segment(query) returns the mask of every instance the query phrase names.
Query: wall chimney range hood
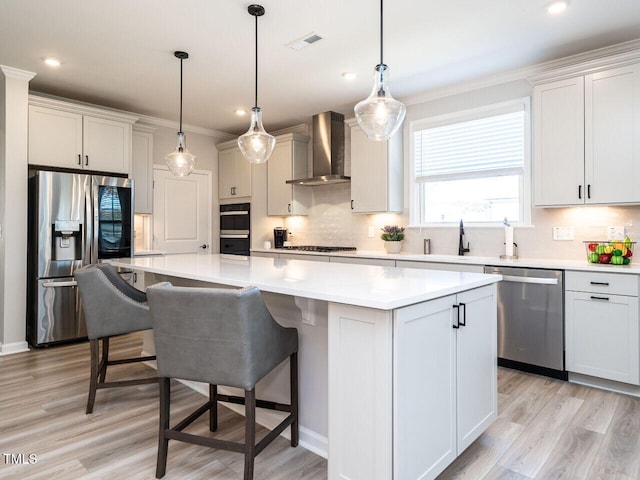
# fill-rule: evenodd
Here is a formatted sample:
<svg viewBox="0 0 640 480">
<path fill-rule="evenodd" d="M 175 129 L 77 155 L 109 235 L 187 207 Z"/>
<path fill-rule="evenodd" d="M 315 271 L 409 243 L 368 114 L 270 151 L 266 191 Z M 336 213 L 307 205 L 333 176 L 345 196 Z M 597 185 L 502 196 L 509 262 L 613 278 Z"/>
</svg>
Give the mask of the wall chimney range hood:
<svg viewBox="0 0 640 480">
<path fill-rule="evenodd" d="M 344 151 L 345 147 L 344 136 L 344 114 L 328 111 L 313 116 L 312 128 L 313 132 L 313 176 L 309 178 L 286 180 L 287 184 L 310 186 L 344 183 L 350 182 L 350 177 L 344 175 Z"/>
</svg>

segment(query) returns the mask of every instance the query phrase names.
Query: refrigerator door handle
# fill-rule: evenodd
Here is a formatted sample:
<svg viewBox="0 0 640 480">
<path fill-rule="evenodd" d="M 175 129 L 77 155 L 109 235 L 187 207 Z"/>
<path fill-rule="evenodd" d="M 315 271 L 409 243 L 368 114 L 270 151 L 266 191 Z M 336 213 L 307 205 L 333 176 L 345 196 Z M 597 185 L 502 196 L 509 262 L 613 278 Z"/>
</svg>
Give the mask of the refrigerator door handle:
<svg viewBox="0 0 640 480">
<path fill-rule="evenodd" d="M 66 287 L 73 287 L 77 286 L 77 282 L 75 281 L 51 281 L 49 282 L 44 282 L 43 281 L 42 286 L 47 288 Z"/>
<path fill-rule="evenodd" d="M 91 192 L 91 184 L 90 182 L 85 191 L 85 230 L 84 246 L 83 265 L 94 263 L 93 252 L 91 241 L 93 237 L 93 214 Z"/>
<path fill-rule="evenodd" d="M 91 218 L 93 222 L 93 227 L 95 231 L 92 236 L 93 240 L 92 247 L 92 253 L 91 257 L 92 263 L 98 263 L 98 242 L 99 222 L 98 199 L 99 191 L 99 187 L 97 183 L 93 180 L 92 180 L 90 189 L 91 193 Z"/>
</svg>

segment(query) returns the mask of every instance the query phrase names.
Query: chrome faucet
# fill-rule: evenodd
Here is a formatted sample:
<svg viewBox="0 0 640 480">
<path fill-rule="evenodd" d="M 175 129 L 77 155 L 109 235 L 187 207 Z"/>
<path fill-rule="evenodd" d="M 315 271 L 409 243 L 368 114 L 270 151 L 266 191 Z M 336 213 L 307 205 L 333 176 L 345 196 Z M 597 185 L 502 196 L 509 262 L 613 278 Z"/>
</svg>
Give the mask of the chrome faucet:
<svg viewBox="0 0 640 480">
<path fill-rule="evenodd" d="M 470 246 L 469 242 L 467 242 L 467 246 L 465 249 L 464 244 L 464 235 L 465 233 L 462 219 L 460 220 L 459 231 L 459 244 L 458 255 L 463 256 L 465 253 L 470 252 Z"/>
</svg>

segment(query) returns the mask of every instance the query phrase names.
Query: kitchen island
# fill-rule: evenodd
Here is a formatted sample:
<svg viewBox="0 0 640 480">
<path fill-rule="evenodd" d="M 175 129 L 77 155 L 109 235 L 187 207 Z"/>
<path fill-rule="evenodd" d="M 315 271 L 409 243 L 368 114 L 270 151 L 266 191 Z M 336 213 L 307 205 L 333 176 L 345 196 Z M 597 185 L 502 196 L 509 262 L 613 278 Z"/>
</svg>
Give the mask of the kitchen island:
<svg viewBox="0 0 640 480">
<path fill-rule="evenodd" d="M 213 286 L 238 287 L 253 285 L 261 289 L 269 308 L 281 324 L 298 327 L 300 334 L 300 372 L 301 444 L 329 457 L 328 479 L 433 479 L 482 433 L 497 416 L 496 358 L 496 283 L 501 276 L 459 272 L 448 272 L 348 264 L 320 264 L 312 261 L 201 254 L 186 254 L 112 260 L 115 265 L 153 274 L 156 280 L 169 280 L 183 285 L 195 282 Z M 288 395 L 277 384 L 283 370 L 266 379 L 263 394 Z"/>
</svg>

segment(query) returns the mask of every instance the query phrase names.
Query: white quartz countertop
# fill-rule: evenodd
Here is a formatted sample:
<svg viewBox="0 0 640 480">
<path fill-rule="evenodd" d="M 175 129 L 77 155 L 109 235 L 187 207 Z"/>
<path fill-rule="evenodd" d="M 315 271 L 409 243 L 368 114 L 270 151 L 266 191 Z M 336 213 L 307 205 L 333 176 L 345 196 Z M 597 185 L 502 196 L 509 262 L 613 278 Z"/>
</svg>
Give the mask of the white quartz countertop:
<svg viewBox="0 0 640 480">
<path fill-rule="evenodd" d="M 385 259 L 421 262 L 504 266 L 534 268 L 554 269 L 614 273 L 640 274 L 640 265 L 633 262 L 628 265 L 589 264 L 586 259 L 582 260 L 549 259 L 535 258 L 501 259 L 497 257 L 485 257 L 468 255 L 462 256 L 455 255 L 411 254 L 407 253 L 389 254 L 377 251 L 349 251 L 324 253 L 326 252 L 311 252 L 283 249 L 263 249 L 257 248 L 250 251 L 270 253 L 281 253 L 307 255 L 319 255 L 323 256 Z"/>
<path fill-rule="evenodd" d="M 255 286 L 264 291 L 384 310 L 391 310 L 494 283 L 500 280 L 502 276 L 473 273 L 437 271 L 406 268 L 388 267 L 256 257 L 198 253 L 159 256 L 139 257 L 109 260 L 113 265 L 159 274 L 239 287 Z"/>
</svg>

